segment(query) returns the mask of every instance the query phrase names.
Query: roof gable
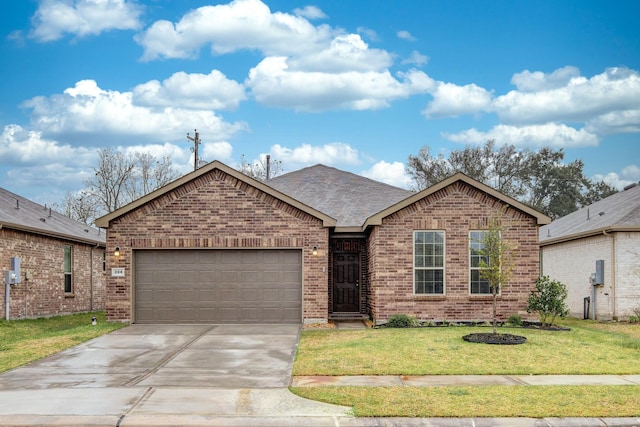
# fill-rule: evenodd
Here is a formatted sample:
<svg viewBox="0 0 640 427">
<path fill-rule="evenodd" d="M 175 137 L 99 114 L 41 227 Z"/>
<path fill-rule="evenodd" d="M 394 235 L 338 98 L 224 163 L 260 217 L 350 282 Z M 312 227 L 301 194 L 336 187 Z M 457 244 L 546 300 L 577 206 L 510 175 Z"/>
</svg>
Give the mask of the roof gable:
<svg viewBox="0 0 640 427">
<path fill-rule="evenodd" d="M 299 201 L 326 213 L 337 220 L 337 227 L 342 229 L 353 228 L 360 230 L 367 219 L 372 215 L 411 196 L 414 192 L 393 186 L 349 172 L 320 164 L 275 177 L 267 181 L 268 185 L 290 196 Z"/>
<path fill-rule="evenodd" d="M 549 244 L 599 234 L 605 231 L 622 231 L 633 230 L 640 231 L 640 184 L 631 187 L 553 221 L 540 229 L 540 244 Z"/>
<path fill-rule="evenodd" d="M 323 221 L 323 225 L 327 227 L 335 226 L 336 220 L 314 208 L 292 198 L 263 183 L 248 176 L 218 161 L 213 161 L 195 171 L 181 177 L 163 187 L 152 192 L 132 202 L 127 205 L 96 220 L 96 225 L 107 229 L 110 225 L 111 221 L 137 209 L 148 203 L 153 201 L 170 192 L 206 174 L 211 173 L 217 170 L 232 176 L 237 179 L 286 203 Z"/>
<path fill-rule="evenodd" d="M 103 246 L 105 242 L 105 235 L 100 230 L 84 224 L 36 203 L 0 187 L 0 228 L 4 227 L 27 232 L 73 241 Z"/>
<path fill-rule="evenodd" d="M 552 220 L 549 217 L 494 189 L 461 173 L 456 173 L 450 177 L 395 204 L 375 214 L 368 218 L 363 228 L 369 226 L 382 224 L 383 219 L 423 199 L 428 196 L 437 192 L 459 181 L 461 181 L 489 195 L 502 202 L 515 208 L 536 219 L 538 225 L 547 224 Z"/>
</svg>

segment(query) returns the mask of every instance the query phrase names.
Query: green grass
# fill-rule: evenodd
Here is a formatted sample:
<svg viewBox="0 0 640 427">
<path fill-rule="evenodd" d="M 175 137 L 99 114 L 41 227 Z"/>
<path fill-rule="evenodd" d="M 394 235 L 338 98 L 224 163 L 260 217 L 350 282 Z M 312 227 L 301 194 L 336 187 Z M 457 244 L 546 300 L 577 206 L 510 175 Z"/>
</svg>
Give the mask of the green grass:
<svg viewBox="0 0 640 427">
<path fill-rule="evenodd" d="M 489 328 L 473 327 L 346 330 L 307 330 L 302 333 L 294 368 L 294 375 L 468 375 L 483 374 L 487 375 L 566 374 L 640 374 L 640 325 L 616 324 L 599 324 L 594 322 L 568 321 L 571 331 L 545 331 L 529 329 L 501 328 L 500 332 L 527 336 L 527 344 L 511 346 L 500 346 L 469 343 L 462 340 L 463 335 L 476 332 L 488 332 Z"/>
<path fill-rule="evenodd" d="M 640 417 L 640 386 L 478 386 L 448 386 L 441 387 L 330 387 L 292 388 L 293 393 L 305 398 L 352 407 L 354 415 L 360 417 L 529 417 L 536 418 L 555 417 Z"/>
<path fill-rule="evenodd" d="M 488 328 L 451 327 L 445 328 L 343 330 L 303 330 L 294 366 L 294 375 L 458 375 L 497 374 L 501 375 L 552 374 L 640 374 L 640 325 L 595 322 L 570 319 L 562 323 L 572 328 L 570 332 L 501 328 L 500 332 L 527 336 L 526 345 L 504 346 L 466 343 L 461 336 L 474 332 L 487 332 Z M 427 387 L 292 387 L 291 392 L 306 398 L 351 407 L 355 416 L 368 417 L 640 417 L 640 386 L 461 386 Z"/>
<path fill-rule="evenodd" d="M 18 320 L 0 321 L 0 373 L 21 366 L 118 329 L 126 325 L 119 323 L 106 323 L 104 312 L 96 312 L 46 318 Z M 99 324 L 91 325 L 91 319 L 95 316 Z"/>
</svg>

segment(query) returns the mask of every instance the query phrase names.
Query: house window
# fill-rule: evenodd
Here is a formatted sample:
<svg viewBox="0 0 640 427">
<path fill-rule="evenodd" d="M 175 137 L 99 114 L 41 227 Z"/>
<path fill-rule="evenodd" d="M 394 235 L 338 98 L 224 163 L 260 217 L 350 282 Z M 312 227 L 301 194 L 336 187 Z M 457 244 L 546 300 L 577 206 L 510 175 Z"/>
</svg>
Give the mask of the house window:
<svg viewBox="0 0 640 427">
<path fill-rule="evenodd" d="M 482 256 L 481 252 L 484 248 L 484 240 L 487 232 L 483 231 L 471 231 L 469 235 L 470 245 L 470 290 L 471 294 L 492 294 L 488 280 L 480 278 L 481 269 L 480 265 L 481 259 L 487 265 L 489 264 L 489 260 L 487 256 Z"/>
<path fill-rule="evenodd" d="M 414 294 L 444 294 L 444 264 L 445 242 L 445 236 L 443 231 L 414 231 Z"/>
<path fill-rule="evenodd" d="M 103 252 L 102 261 L 103 272 L 106 272 L 106 252 L 107 251 Z"/>
<path fill-rule="evenodd" d="M 72 250 L 72 246 L 65 246 L 64 249 L 64 293 L 73 293 L 72 267 L 73 263 Z"/>
</svg>

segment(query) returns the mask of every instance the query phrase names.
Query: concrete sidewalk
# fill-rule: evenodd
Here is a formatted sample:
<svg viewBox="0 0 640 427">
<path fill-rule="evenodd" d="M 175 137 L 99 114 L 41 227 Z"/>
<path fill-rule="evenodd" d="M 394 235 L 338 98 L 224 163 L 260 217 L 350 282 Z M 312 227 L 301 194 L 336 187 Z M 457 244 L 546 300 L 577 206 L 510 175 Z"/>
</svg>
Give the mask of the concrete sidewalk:
<svg viewBox="0 0 640 427">
<path fill-rule="evenodd" d="M 413 387 L 432 386 L 462 386 L 466 385 L 481 386 L 486 385 L 521 386 L 538 386 L 545 385 L 549 386 L 570 385 L 640 385 L 640 375 L 442 375 L 420 376 L 398 376 L 389 375 L 385 376 L 293 376 L 292 387 L 350 386 L 409 386 Z"/>
</svg>

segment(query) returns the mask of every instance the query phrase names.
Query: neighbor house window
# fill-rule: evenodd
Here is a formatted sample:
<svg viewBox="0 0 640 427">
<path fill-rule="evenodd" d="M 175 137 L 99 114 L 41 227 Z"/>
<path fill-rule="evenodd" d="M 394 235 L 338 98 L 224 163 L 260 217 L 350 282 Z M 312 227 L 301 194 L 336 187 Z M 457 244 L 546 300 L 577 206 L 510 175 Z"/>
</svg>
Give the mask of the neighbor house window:
<svg viewBox="0 0 640 427">
<path fill-rule="evenodd" d="M 414 231 L 414 290 L 415 294 L 444 294 L 444 268 L 445 236 L 444 231 Z"/>
<path fill-rule="evenodd" d="M 65 246 L 64 249 L 64 293 L 72 293 L 73 291 L 72 269 L 73 261 L 72 246 Z"/>
<path fill-rule="evenodd" d="M 488 257 L 481 255 L 481 252 L 484 248 L 484 239 L 487 232 L 483 231 L 471 231 L 469 235 L 470 245 L 470 294 L 492 294 L 488 280 L 484 279 L 481 279 L 481 259 L 487 266 L 489 262 Z"/>
<path fill-rule="evenodd" d="M 102 255 L 102 262 L 103 272 L 106 272 L 106 250 Z"/>
</svg>

